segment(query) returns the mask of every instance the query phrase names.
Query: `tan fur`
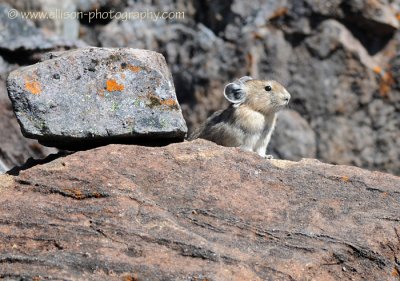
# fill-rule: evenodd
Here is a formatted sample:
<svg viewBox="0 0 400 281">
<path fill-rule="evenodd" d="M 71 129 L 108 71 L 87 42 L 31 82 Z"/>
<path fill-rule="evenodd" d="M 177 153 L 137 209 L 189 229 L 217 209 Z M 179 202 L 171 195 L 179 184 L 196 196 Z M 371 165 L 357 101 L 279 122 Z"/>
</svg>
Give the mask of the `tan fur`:
<svg viewBox="0 0 400 281">
<path fill-rule="evenodd" d="M 253 132 L 255 133 L 260 131 L 265 127 L 265 123 L 266 119 L 265 115 L 257 111 L 255 111 L 249 106 L 245 104 L 243 104 L 243 105 L 237 108 L 234 113 L 235 120 L 237 124 L 237 125 L 246 130 L 249 132 Z"/>
<path fill-rule="evenodd" d="M 261 156 L 270 158 L 272 157 L 266 155 L 266 150 L 276 123 L 277 112 L 287 105 L 290 95 L 284 87 L 276 81 L 270 80 L 250 80 L 240 84 L 237 79 L 235 86 L 239 87 L 246 95 L 244 100 L 230 106 L 224 110 L 219 111 L 210 116 L 204 124 L 189 137 L 189 141 L 196 138 L 203 138 L 224 146 L 240 147 L 244 150 L 256 152 Z M 265 86 L 269 86 L 273 89 L 267 92 Z"/>
</svg>

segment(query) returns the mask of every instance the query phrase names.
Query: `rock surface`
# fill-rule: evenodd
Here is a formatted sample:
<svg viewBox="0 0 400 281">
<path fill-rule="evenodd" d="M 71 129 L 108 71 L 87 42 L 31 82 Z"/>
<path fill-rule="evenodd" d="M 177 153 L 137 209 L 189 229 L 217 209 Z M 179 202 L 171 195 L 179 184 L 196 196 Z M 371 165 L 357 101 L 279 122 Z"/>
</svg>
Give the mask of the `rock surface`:
<svg viewBox="0 0 400 281">
<path fill-rule="evenodd" d="M 0 52 L 6 51 L 11 56 L 14 51 L 34 52 L 39 50 L 43 51 L 50 50 L 61 47 L 66 48 L 71 48 L 79 46 L 83 46 L 86 45 L 82 42 L 74 40 L 68 40 L 62 37 L 46 35 L 42 30 L 37 28 L 31 21 L 22 17 L 16 10 L 12 10 L 10 6 L 0 3 Z"/>
<path fill-rule="evenodd" d="M 120 145 L 112 145 L 78 153 L 20 172 L 18 177 L 0 175 L 0 279 L 9 280 L 263 280 L 399 280 L 400 264 L 400 178 L 387 174 L 362 170 L 354 167 L 327 165 L 312 159 L 295 162 L 263 159 L 252 153 L 243 152 L 235 148 L 225 148 L 206 141 L 199 140 L 156 148 Z"/>
<path fill-rule="evenodd" d="M 9 76 L 7 82 L 8 92 L 23 133 L 27 137 L 37 139 L 43 144 L 74 150 L 81 146 L 87 147 L 116 142 L 131 142 L 141 139 L 158 139 L 183 140 L 187 130 L 180 107 L 177 101 L 171 75 L 162 55 L 151 51 L 131 49 L 84 48 L 59 54 L 52 59 L 13 71 Z"/>
<path fill-rule="evenodd" d="M 0 174 L 2 174 L 8 171 L 9 169 L 7 165 L 0 159 Z"/>
<path fill-rule="evenodd" d="M 57 151 L 52 148 L 43 147 L 35 140 L 24 138 L 21 132 L 20 127 L 14 114 L 10 100 L 8 97 L 6 87 L 6 78 L 10 70 L 17 67 L 14 65 L 10 65 L 0 58 L 0 117 L 1 115 L 0 124 L 0 160 L 3 164 L 2 166 L 0 162 L 0 173 L 4 172 L 14 167 L 22 164 L 30 158 L 36 158 L 34 159 L 43 158 L 49 154 Z"/>
<path fill-rule="evenodd" d="M 106 47 L 130 47 L 154 50 L 163 54 L 172 73 L 179 102 L 190 131 L 201 123 L 212 113 L 227 105 L 221 93 L 226 83 L 244 75 L 276 79 L 286 86 L 292 95 L 290 109 L 298 112 L 307 125 L 307 133 L 297 130 L 288 139 L 280 138 L 277 131 L 270 145 L 271 152 L 293 159 L 301 157 L 316 157 L 326 162 L 354 165 L 370 169 L 377 169 L 400 175 L 400 138 L 398 134 L 400 127 L 400 33 L 399 29 L 400 5 L 399 0 L 333 0 L 329 1 L 311 0 L 254 0 L 244 1 L 176 0 L 140 1 L 116 0 L 45 0 L 2 0 L 15 8 L 24 11 L 47 11 L 60 4 L 85 12 L 99 10 L 105 12 L 112 10 L 119 12 L 151 11 L 184 12 L 184 17 L 165 20 L 134 20 L 106 19 L 89 22 L 87 17 L 79 20 L 79 38 L 90 45 Z M 37 61 L 36 56 L 57 41 L 54 34 L 66 34 L 60 31 L 60 26 L 67 24 L 66 20 L 59 20 L 53 25 L 35 20 L 36 28 L 30 20 L 9 21 L 5 13 L 0 21 L 8 26 L 17 26 L 12 34 L 9 30 L 0 30 L 0 34 L 8 34 L 1 43 L 0 56 L 8 62 L 26 66 Z M 314 149 L 303 143 L 292 145 L 297 140 L 301 140 L 304 134 L 310 140 L 315 136 Z M 68 34 L 77 34 L 76 27 L 68 27 Z M 5 118 L 14 118 L 11 114 Z"/>
<path fill-rule="evenodd" d="M 8 170 L 22 164 L 30 158 L 42 158 L 57 151 L 55 149 L 47 148 L 40 145 L 37 141 L 24 138 L 21 131 L 12 109 L 11 103 L 8 97 L 6 87 L 6 79 L 10 71 L 17 68 L 21 65 L 27 65 L 38 61 L 42 54 L 50 50 L 64 50 L 85 45 L 82 41 L 72 40 L 67 40 L 47 33 L 35 26 L 31 20 L 21 18 L 21 14 L 14 19 L 9 18 L 10 6 L 0 3 L 0 115 L 2 118 L 0 120 L 0 160 Z M 8 1 L 14 4 L 19 4 L 14 1 Z M 16 1 L 21 4 L 27 1 Z"/>
<path fill-rule="evenodd" d="M 267 153 L 272 155 L 278 159 L 289 159 L 298 160 L 302 159 L 305 154 L 313 158 L 316 158 L 316 137 L 314 132 L 305 119 L 300 116 L 300 114 L 292 110 L 282 110 L 278 115 L 277 123 L 271 139 Z"/>
</svg>

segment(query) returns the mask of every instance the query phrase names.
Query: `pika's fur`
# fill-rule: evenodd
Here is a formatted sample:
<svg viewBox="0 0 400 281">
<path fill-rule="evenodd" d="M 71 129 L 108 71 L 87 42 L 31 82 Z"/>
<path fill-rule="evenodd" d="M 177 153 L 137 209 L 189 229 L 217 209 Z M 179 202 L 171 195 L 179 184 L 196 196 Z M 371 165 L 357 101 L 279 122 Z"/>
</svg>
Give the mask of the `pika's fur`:
<svg viewBox="0 0 400 281">
<path fill-rule="evenodd" d="M 266 150 L 276 123 L 277 113 L 279 111 L 287 105 L 291 97 L 287 90 L 278 82 L 271 80 L 257 80 L 245 75 L 244 77 L 226 85 L 224 91 L 225 98 L 231 103 L 229 107 L 224 110 L 218 111 L 211 115 L 202 126 L 190 135 L 189 140 L 200 138 L 206 139 L 214 142 L 220 145 L 231 147 L 239 147 L 243 150 L 257 152 L 261 157 L 272 158 L 272 156 L 266 154 Z"/>
</svg>

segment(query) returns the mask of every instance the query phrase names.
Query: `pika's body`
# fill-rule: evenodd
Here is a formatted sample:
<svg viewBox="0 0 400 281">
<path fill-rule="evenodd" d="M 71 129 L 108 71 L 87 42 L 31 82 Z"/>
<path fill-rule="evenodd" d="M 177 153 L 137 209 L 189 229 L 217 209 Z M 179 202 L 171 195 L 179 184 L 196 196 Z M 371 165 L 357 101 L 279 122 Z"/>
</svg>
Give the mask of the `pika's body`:
<svg viewBox="0 0 400 281">
<path fill-rule="evenodd" d="M 224 110 L 217 111 L 208 118 L 204 124 L 189 137 L 189 141 L 196 138 L 201 138 L 209 140 L 221 145 L 231 147 L 239 147 L 244 150 L 256 152 L 263 157 L 272 158 L 266 154 L 266 150 L 275 126 L 278 111 L 285 107 L 289 103 L 290 95 L 282 85 L 275 81 L 258 80 L 245 76 L 225 86 L 224 93 L 225 98 L 231 103 L 229 107 Z"/>
</svg>

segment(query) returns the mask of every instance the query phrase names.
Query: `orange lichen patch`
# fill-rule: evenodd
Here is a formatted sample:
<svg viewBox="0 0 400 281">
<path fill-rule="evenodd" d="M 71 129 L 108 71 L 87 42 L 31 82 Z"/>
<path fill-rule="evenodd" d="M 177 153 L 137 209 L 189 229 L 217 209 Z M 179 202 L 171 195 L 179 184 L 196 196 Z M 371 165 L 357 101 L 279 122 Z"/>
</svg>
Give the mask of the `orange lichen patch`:
<svg viewBox="0 0 400 281">
<path fill-rule="evenodd" d="M 400 273 L 396 267 L 395 266 L 392 272 L 392 276 L 396 277 L 400 277 Z"/>
<path fill-rule="evenodd" d="M 393 83 L 394 85 L 394 80 L 392 75 L 390 72 L 386 72 L 383 76 L 380 85 L 380 92 L 381 96 L 386 97 L 387 97 L 392 88 Z"/>
<path fill-rule="evenodd" d="M 95 192 L 91 195 L 96 198 L 102 198 L 103 196 L 103 195 L 97 192 Z"/>
<path fill-rule="evenodd" d="M 377 74 L 381 75 L 382 73 L 382 68 L 378 66 L 375 66 L 373 69 L 373 71 Z"/>
<path fill-rule="evenodd" d="M 112 92 L 116 91 L 120 91 L 124 90 L 124 85 L 122 84 L 118 84 L 116 80 L 112 79 L 108 79 L 106 82 L 106 87 L 107 91 Z"/>
<path fill-rule="evenodd" d="M 389 71 L 385 71 L 385 70 L 378 66 L 373 67 L 373 71 L 379 76 L 379 92 L 382 97 L 387 97 L 392 89 L 392 87 L 395 82 L 392 75 Z"/>
<path fill-rule="evenodd" d="M 175 100 L 171 98 L 172 99 L 161 100 L 161 104 L 171 107 L 177 106 L 177 104 Z"/>
<path fill-rule="evenodd" d="M 41 93 L 42 92 L 40 83 L 36 81 L 25 81 L 25 89 L 31 93 L 32 94 L 37 95 Z"/>
<path fill-rule="evenodd" d="M 71 197 L 79 200 L 80 199 L 84 199 L 85 197 L 83 193 L 78 189 L 74 188 L 68 188 L 64 190 L 65 192 L 71 196 Z"/>
<path fill-rule="evenodd" d="M 394 80 L 392 74 L 389 72 L 385 72 L 381 77 L 379 88 L 380 95 L 383 97 L 387 97 L 391 90 L 394 83 Z"/>
<path fill-rule="evenodd" d="M 105 90 L 101 89 L 97 92 L 97 96 L 98 94 L 100 97 L 104 97 L 105 96 L 104 91 Z"/>
<path fill-rule="evenodd" d="M 129 65 L 126 63 L 122 63 L 121 65 L 121 69 L 129 69 L 131 71 L 136 73 L 142 70 L 142 68 L 138 66 L 133 65 Z"/>
<path fill-rule="evenodd" d="M 159 106 L 164 105 L 169 107 L 172 109 L 179 109 L 177 102 L 172 98 L 168 99 L 162 99 L 157 96 L 153 94 L 149 94 L 147 95 L 150 101 L 149 107 Z"/>
<path fill-rule="evenodd" d="M 288 8 L 286 7 L 280 7 L 282 8 L 278 8 L 269 18 L 269 20 L 273 20 L 283 16 L 287 14 L 288 12 Z"/>
<path fill-rule="evenodd" d="M 347 176 L 343 176 L 342 175 L 341 180 L 345 182 L 349 182 L 350 178 Z"/>
<path fill-rule="evenodd" d="M 135 73 L 140 71 L 141 69 L 142 71 L 142 68 L 138 66 L 130 65 L 128 65 L 127 68 L 133 72 L 135 72 Z"/>
<path fill-rule="evenodd" d="M 122 277 L 122 281 L 138 281 L 139 279 L 137 273 L 133 274 L 135 275 L 126 275 Z"/>
</svg>

